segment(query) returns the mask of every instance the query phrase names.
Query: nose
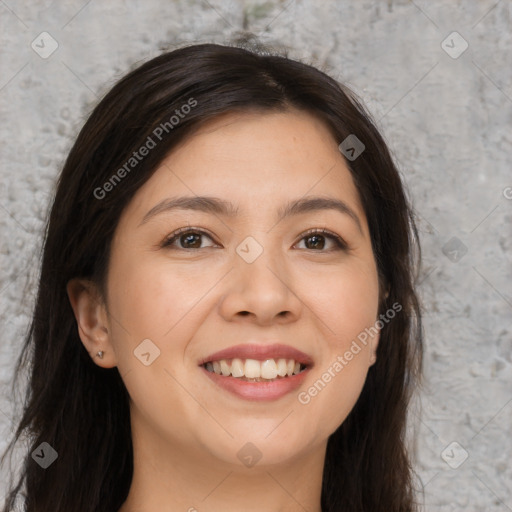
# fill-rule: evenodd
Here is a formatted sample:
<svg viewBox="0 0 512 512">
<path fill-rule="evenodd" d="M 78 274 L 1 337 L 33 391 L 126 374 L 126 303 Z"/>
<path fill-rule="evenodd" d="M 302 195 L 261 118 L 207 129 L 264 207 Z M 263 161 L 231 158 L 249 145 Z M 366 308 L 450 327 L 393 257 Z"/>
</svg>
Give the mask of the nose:
<svg viewBox="0 0 512 512">
<path fill-rule="evenodd" d="M 249 263 L 235 253 L 234 260 L 234 268 L 229 274 L 225 282 L 226 290 L 222 297 L 220 307 L 220 314 L 227 321 L 246 321 L 256 323 L 260 325 L 284 324 L 296 321 L 301 315 L 303 304 L 294 289 L 296 285 L 293 281 L 293 277 L 282 258 L 265 250 L 255 261 Z"/>
</svg>

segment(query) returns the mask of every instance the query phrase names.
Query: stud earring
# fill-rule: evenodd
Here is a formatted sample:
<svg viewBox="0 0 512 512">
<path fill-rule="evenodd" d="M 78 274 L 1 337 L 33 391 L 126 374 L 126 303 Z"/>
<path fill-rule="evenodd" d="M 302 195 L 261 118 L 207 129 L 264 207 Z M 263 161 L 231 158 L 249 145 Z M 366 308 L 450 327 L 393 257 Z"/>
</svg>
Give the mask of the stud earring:
<svg viewBox="0 0 512 512">
<path fill-rule="evenodd" d="M 103 359 L 104 352 L 102 351 L 98 351 L 97 354 L 100 359 Z"/>
</svg>

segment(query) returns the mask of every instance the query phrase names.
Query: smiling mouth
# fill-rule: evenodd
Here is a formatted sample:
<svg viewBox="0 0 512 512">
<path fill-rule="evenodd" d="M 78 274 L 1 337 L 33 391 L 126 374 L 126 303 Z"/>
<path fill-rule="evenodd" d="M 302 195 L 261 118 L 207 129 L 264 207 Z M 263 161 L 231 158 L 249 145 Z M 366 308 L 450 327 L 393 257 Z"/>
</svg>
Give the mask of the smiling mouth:
<svg viewBox="0 0 512 512">
<path fill-rule="evenodd" d="M 208 371 L 224 377 L 230 377 L 249 382 L 271 382 L 276 380 L 289 378 L 306 370 L 309 366 L 291 359 L 283 359 L 285 358 L 274 359 L 270 358 L 262 361 L 251 359 L 232 358 L 234 359 L 223 359 L 216 361 L 209 361 L 200 365 Z"/>
</svg>

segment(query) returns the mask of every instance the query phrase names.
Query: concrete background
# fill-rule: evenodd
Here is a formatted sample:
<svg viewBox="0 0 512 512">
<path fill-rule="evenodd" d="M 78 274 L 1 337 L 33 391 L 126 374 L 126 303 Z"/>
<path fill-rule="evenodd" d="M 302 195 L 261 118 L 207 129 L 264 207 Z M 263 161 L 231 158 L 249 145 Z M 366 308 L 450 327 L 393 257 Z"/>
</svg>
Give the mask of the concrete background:
<svg viewBox="0 0 512 512">
<path fill-rule="evenodd" d="M 512 344 L 510 326 L 512 307 L 511 265 L 512 155 L 512 1 L 316 1 L 307 0 L 267 1 L 96 1 L 0 1 L 0 107 L 1 111 L 0 224 L 0 450 L 4 449 L 12 426 L 10 420 L 13 410 L 9 387 L 14 364 L 31 312 L 41 231 L 54 180 L 89 107 L 131 67 L 183 42 L 233 42 L 248 29 L 264 43 L 289 47 L 290 56 L 312 62 L 353 87 L 364 97 L 395 155 L 418 215 L 424 256 L 420 291 L 425 310 L 426 354 L 426 385 L 410 416 L 417 429 L 417 471 L 424 486 L 425 511 L 512 511 Z M 51 40 L 40 35 L 45 30 L 58 42 L 58 49 L 46 59 L 31 48 L 45 38 L 45 49 L 51 49 Z"/>
</svg>

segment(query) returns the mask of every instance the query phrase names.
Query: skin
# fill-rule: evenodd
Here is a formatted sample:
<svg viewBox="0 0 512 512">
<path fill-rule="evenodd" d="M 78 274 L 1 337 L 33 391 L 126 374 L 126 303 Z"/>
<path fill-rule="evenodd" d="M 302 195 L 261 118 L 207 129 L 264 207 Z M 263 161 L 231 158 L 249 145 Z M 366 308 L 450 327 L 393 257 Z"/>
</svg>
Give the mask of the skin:
<svg viewBox="0 0 512 512">
<path fill-rule="evenodd" d="M 117 366 L 131 398 L 130 409 L 134 451 L 134 475 L 130 492 L 120 512 L 164 510 L 223 512 L 230 511 L 261 512 L 320 511 L 321 482 L 327 440 L 347 416 L 360 395 L 369 367 L 373 364 L 379 336 L 370 337 L 367 345 L 306 405 L 298 402 L 297 393 L 308 389 L 350 346 L 359 333 L 373 325 L 378 317 L 378 277 L 367 222 L 356 187 L 336 141 L 322 122 L 309 114 L 293 110 L 285 113 L 231 113 L 214 119 L 173 150 L 125 208 L 114 235 L 107 282 L 107 297 L 100 297 L 94 284 L 85 280 L 71 280 L 67 289 L 83 344 L 99 366 L 106 368 Z M 239 343 L 266 342 L 271 339 L 293 346 L 313 357 L 314 365 L 301 388 L 276 400 L 264 402 L 247 401 L 217 387 L 198 367 L 199 360 L 217 351 Z M 234 203 L 240 210 L 236 217 L 187 210 L 165 211 L 140 224 L 145 214 L 167 197 L 211 195 Z M 277 209 L 292 200 L 315 195 L 343 200 L 360 219 L 361 232 L 352 217 L 332 209 L 293 215 L 276 223 Z M 263 253 L 250 265 L 236 253 L 235 248 L 250 235 L 263 247 Z M 191 241 L 186 235 L 174 241 L 173 248 L 159 246 L 173 231 L 189 225 L 212 233 Z M 150 339 L 161 351 L 159 356 L 147 367 L 133 353 L 143 339 Z M 341 236 L 350 248 L 336 250 L 335 241 L 327 237 L 316 241 L 303 233 L 312 228 L 325 228 Z M 252 442 L 263 456 L 253 467 L 245 467 L 236 454 L 247 442 Z M 102 360 L 96 356 L 97 350 L 106 352 Z"/>
</svg>

